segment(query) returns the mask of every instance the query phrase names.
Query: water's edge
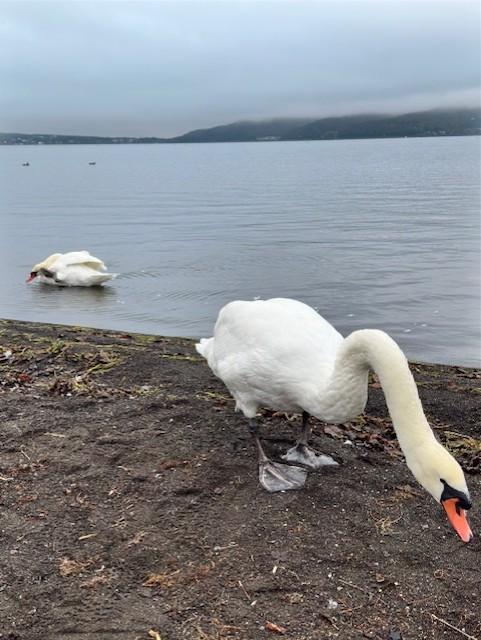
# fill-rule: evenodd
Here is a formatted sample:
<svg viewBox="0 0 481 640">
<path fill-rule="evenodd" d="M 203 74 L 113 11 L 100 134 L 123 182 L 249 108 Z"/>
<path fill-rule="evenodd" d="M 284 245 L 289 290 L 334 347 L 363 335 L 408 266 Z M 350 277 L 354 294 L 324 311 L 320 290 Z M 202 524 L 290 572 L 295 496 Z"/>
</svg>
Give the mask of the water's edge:
<svg viewBox="0 0 481 640">
<path fill-rule="evenodd" d="M 174 343 L 182 342 L 194 345 L 198 338 L 180 336 L 151 334 L 133 331 L 126 331 L 79 325 L 71 325 L 55 323 L 47 323 L 13 319 L 7 318 L 0 318 L 0 348 L 7 349 L 9 345 L 5 344 L 1 344 L 2 331 L 2 327 L 18 327 L 19 332 L 23 332 L 30 327 L 40 331 L 44 328 L 54 329 L 58 331 L 58 337 L 62 338 L 62 331 L 75 331 L 93 338 L 100 335 L 113 338 L 117 337 L 127 338 L 125 337 L 142 338 L 153 341 L 160 340 L 167 343 L 171 342 Z M 435 368 L 445 371 L 461 369 L 463 370 L 481 373 L 481 368 L 466 365 L 428 362 L 409 358 L 409 364 Z M 199 356 L 198 360 L 202 362 L 205 359 Z"/>
</svg>

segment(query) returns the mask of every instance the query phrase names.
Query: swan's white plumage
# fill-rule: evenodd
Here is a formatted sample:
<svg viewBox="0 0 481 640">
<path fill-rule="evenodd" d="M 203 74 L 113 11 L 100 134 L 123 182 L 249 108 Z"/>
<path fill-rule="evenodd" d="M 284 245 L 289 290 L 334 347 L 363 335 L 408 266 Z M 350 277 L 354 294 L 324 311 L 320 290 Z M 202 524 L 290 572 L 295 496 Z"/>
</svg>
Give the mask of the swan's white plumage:
<svg viewBox="0 0 481 640">
<path fill-rule="evenodd" d="M 278 299 L 231 302 L 221 309 L 212 338 L 201 340 L 196 349 L 207 359 L 211 369 L 225 384 L 236 401 L 236 406 L 249 418 L 253 418 L 260 407 L 289 411 L 304 411 L 328 422 L 343 422 L 361 413 L 367 401 L 368 373 L 371 368 L 378 374 L 399 441 L 409 467 L 418 481 L 439 501 L 443 490 L 441 478 L 469 497 L 464 475 L 458 463 L 437 441 L 425 417 L 414 380 L 405 357 L 398 345 L 384 332 L 376 330 L 355 331 L 345 338 L 312 308 L 296 300 Z"/>
<path fill-rule="evenodd" d="M 204 356 L 215 375 L 222 379 L 235 399 L 238 407 L 248 417 L 253 417 L 261 405 L 284 411 L 299 411 L 314 396 L 318 395 L 320 385 L 331 376 L 337 351 L 343 339 L 341 334 L 309 306 L 294 300 L 278 298 L 269 300 L 235 301 L 228 304 L 220 311 L 214 332 L 214 338 L 201 342 L 198 350 Z"/>
<path fill-rule="evenodd" d="M 105 265 L 103 261 L 93 256 L 87 251 L 76 251 L 63 254 L 53 254 L 32 268 L 32 272 L 39 272 L 37 277 L 40 282 L 51 285 L 58 286 L 77 286 L 81 287 L 98 286 L 116 277 L 117 274 L 108 273 Z M 54 274 L 54 278 L 48 277 L 42 274 L 42 269 Z"/>
</svg>

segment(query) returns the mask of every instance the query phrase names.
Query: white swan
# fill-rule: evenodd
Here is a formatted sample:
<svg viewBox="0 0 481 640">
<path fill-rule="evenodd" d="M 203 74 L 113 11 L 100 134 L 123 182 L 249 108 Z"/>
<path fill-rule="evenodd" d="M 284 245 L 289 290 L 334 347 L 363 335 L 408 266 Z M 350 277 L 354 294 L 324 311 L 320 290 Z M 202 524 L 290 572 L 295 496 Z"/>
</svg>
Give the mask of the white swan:
<svg viewBox="0 0 481 640">
<path fill-rule="evenodd" d="M 33 267 L 26 281 L 29 283 L 37 278 L 40 282 L 51 285 L 60 286 L 74 286 L 87 287 L 100 285 L 116 277 L 118 274 L 107 273 L 105 264 L 99 259 L 93 256 L 87 251 L 76 251 L 63 254 L 57 253 L 53 254 Z"/>
<path fill-rule="evenodd" d="M 367 399 L 369 370 L 373 369 L 379 377 L 397 436 L 408 466 L 417 480 L 445 509 L 451 523 L 463 541 L 468 542 L 472 537 L 465 511 L 472 506 L 462 468 L 436 439 L 425 417 L 414 380 L 403 352 L 387 334 L 378 330 L 357 330 L 346 338 L 309 306 L 296 300 L 278 299 L 231 302 L 221 309 L 215 326 L 214 337 L 202 340 L 195 347 L 205 357 L 214 374 L 223 381 L 236 401 L 236 406 L 249 420 L 250 431 L 257 445 L 260 482 L 269 492 L 303 487 L 306 475 L 305 467 L 318 468 L 326 464 L 337 464 L 328 456 L 318 455 L 307 446 L 310 429 L 308 423 L 309 413 L 326 422 L 340 423 L 352 419 L 364 410 Z M 303 413 L 303 432 L 297 443 L 283 458 L 302 464 L 304 468 L 274 463 L 267 458 L 260 443 L 255 415 L 260 407 Z"/>
</svg>

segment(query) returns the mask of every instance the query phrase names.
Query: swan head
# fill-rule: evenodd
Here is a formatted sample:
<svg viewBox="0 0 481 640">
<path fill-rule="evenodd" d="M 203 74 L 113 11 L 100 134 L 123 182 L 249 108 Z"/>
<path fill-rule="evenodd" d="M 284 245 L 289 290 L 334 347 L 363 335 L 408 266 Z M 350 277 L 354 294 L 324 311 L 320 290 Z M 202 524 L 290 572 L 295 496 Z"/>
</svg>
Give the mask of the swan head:
<svg viewBox="0 0 481 640">
<path fill-rule="evenodd" d="M 63 254 L 57 253 L 51 255 L 41 262 L 33 266 L 29 275 L 26 280 L 27 284 L 28 283 L 32 282 L 39 274 L 48 277 L 53 277 L 52 273 L 48 271 L 49 267 Z"/>
<path fill-rule="evenodd" d="M 463 542 L 471 542 L 473 535 L 465 512 L 472 507 L 469 493 L 461 466 L 439 442 L 434 439 L 430 446 L 421 447 L 418 456 L 410 459 L 406 459 L 409 467 L 420 484 L 442 505 L 451 524 Z"/>
</svg>

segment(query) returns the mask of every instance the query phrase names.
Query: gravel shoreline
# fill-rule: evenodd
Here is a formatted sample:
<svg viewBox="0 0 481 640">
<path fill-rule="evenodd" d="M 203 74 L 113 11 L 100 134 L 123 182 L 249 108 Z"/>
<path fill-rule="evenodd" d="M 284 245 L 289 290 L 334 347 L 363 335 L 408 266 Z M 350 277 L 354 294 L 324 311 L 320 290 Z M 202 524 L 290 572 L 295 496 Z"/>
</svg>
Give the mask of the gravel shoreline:
<svg viewBox="0 0 481 640">
<path fill-rule="evenodd" d="M 481 370 L 464 367 L 422 364 L 411 364 L 427 417 L 438 436 L 465 468 L 474 506 L 470 518 L 475 540 L 464 546 L 450 528 L 440 507 L 418 486 L 403 462 L 389 421 L 380 385 L 372 378 L 366 413 L 353 423 L 335 426 L 314 422 L 313 444 L 341 462 L 340 469 L 311 474 L 303 491 L 269 495 L 258 486 L 254 451 L 242 416 L 234 413 L 231 397 L 195 351 L 193 340 L 6 320 L 0 322 L 0 499 L 2 552 L 0 560 L 0 639 L 123 640 L 211 640 L 225 638 L 252 640 L 282 636 L 295 640 L 432 639 L 481 638 L 479 607 L 481 515 Z M 283 452 L 294 437 L 301 419 L 264 411 L 266 449 L 275 457 Z"/>
</svg>

